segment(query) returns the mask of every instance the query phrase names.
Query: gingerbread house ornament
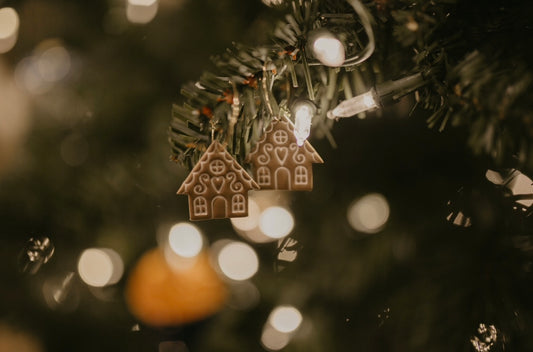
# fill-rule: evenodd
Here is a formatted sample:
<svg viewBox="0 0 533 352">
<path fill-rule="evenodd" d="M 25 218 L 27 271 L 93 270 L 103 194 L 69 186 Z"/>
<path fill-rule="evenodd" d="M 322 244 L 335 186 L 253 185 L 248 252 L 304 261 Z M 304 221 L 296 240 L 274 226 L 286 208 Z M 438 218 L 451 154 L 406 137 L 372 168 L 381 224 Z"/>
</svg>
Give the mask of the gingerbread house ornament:
<svg viewBox="0 0 533 352">
<path fill-rule="evenodd" d="M 211 144 L 194 167 L 179 189 L 177 194 L 187 194 L 189 198 L 190 220 L 202 220 L 233 217 L 244 217 L 248 215 L 248 190 L 260 188 L 252 178 L 227 151 L 224 146 L 215 140 Z"/>
<path fill-rule="evenodd" d="M 309 191 L 313 189 L 313 182 L 312 163 L 323 163 L 322 159 L 307 140 L 302 146 L 298 146 L 296 138 L 294 134 L 294 127 L 289 121 L 273 120 L 271 124 L 268 126 L 263 135 L 247 158 L 247 162 L 251 163 L 253 167 L 253 177 L 262 189 L 295 190 Z"/>
</svg>

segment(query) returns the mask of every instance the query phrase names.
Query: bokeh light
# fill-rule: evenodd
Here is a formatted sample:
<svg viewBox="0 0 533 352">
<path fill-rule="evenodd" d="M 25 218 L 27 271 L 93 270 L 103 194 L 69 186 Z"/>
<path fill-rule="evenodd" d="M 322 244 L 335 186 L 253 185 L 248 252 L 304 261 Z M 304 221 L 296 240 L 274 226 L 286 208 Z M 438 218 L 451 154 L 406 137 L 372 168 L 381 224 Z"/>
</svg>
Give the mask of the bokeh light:
<svg viewBox="0 0 533 352">
<path fill-rule="evenodd" d="M 122 259 L 116 252 L 111 249 L 103 248 L 92 248 L 84 250 L 78 261 L 78 272 L 81 279 L 88 285 L 96 287 L 102 287 L 114 284 L 118 282 L 122 276 L 124 268 Z"/>
<path fill-rule="evenodd" d="M 271 313 L 268 321 L 271 326 L 278 331 L 285 333 L 290 333 L 295 331 L 301 324 L 303 319 L 301 313 L 295 307 L 291 306 L 277 306 Z"/>
<path fill-rule="evenodd" d="M 8 66 L 2 61 L 0 61 L 0 176 L 11 167 L 20 155 L 20 151 L 24 143 L 25 136 L 30 126 L 28 98 L 24 92 L 17 87 Z"/>
<path fill-rule="evenodd" d="M 218 253 L 217 258 L 217 262 L 221 272 L 230 279 L 240 281 L 249 279 L 258 271 L 259 265 L 258 257 L 254 249 L 246 243 L 234 241 L 230 241 L 223 246 Z"/>
<path fill-rule="evenodd" d="M 239 310 L 247 310 L 252 308 L 258 304 L 260 300 L 261 296 L 259 290 L 249 279 L 245 281 L 241 281 L 235 282 L 231 285 L 230 290 L 231 293 L 230 298 L 228 305 L 231 308 Z"/>
<path fill-rule="evenodd" d="M 19 87 L 23 88 L 27 91 L 35 95 L 46 93 L 57 83 L 65 78 L 71 70 L 72 63 L 70 54 L 58 39 L 46 39 L 39 44 L 34 51 L 33 55 L 22 59 L 17 65 L 15 72 L 15 79 Z"/>
<path fill-rule="evenodd" d="M 290 334 L 284 333 L 277 330 L 273 328 L 270 324 L 266 324 L 262 332 L 261 339 L 261 343 L 267 350 L 276 351 L 280 350 L 285 347 L 289 343 L 291 338 Z"/>
<path fill-rule="evenodd" d="M 389 205 L 386 199 L 382 194 L 372 193 L 355 200 L 348 208 L 347 215 L 348 221 L 352 228 L 359 232 L 370 233 L 376 233 L 381 230 L 388 220 L 390 213 Z"/>
<path fill-rule="evenodd" d="M 35 334 L 33 334 L 29 331 L 22 330 L 18 327 L 9 325 L 3 322 L 0 322 L 0 351 L 19 352 L 41 352 L 45 351 L 42 343 Z"/>
<path fill-rule="evenodd" d="M 259 226 L 262 232 L 268 237 L 277 239 L 282 238 L 290 234 L 294 227 L 294 219 L 292 214 L 286 208 L 278 206 L 272 206 L 264 210 L 260 217 Z"/>
<path fill-rule="evenodd" d="M 56 82 L 61 80 L 66 77 L 70 70 L 71 66 L 71 58 L 69 53 L 65 48 L 54 41 L 50 41 L 42 44 L 45 48 L 38 50 L 37 67 L 40 75 L 44 81 L 51 82 Z"/>
<path fill-rule="evenodd" d="M 13 8 L 7 7 L 0 9 L 0 54 L 5 53 L 11 50 L 15 45 L 17 40 L 20 21 L 17 12 Z"/>
<path fill-rule="evenodd" d="M 127 3 L 126 14 L 127 18 L 131 23 L 138 24 L 146 24 L 152 21 L 155 17 L 157 13 L 158 9 L 158 0 L 128 0 Z"/>
<path fill-rule="evenodd" d="M 79 305 L 80 299 L 79 293 L 74 284 L 75 280 L 75 272 L 69 272 L 63 275 L 59 275 L 46 279 L 43 284 L 42 291 L 44 300 L 50 309 L 66 312 L 71 312 L 77 309 Z"/>
<path fill-rule="evenodd" d="M 230 219 L 233 226 L 237 231 L 239 230 L 247 232 L 247 231 L 251 231 L 257 227 L 259 222 L 260 213 L 260 209 L 258 204 L 254 200 L 250 198 L 248 202 L 248 216 L 244 217 L 232 218 Z"/>
<path fill-rule="evenodd" d="M 170 247 L 175 254 L 185 258 L 193 258 L 199 254 L 203 247 L 203 240 L 202 235 L 197 227 L 189 223 L 183 222 L 184 223 L 179 223 L 172 226 L 169 232 L 168 239 Z"/>
</svg>

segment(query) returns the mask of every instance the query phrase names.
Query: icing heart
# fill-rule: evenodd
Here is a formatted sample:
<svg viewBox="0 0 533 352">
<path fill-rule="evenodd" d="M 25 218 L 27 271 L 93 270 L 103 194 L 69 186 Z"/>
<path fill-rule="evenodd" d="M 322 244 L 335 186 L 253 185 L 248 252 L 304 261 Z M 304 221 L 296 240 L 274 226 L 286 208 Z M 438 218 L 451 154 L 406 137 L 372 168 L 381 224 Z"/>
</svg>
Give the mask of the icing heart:
<svg viewBox="0 0 533 352">
<path fill-rule="evenodd" d="M 211 184 L 214 190 L 219 194 L 221 193 L 224 187 L 225 183 L 225 181 L 224 176 L 217 176 L 211 178 Z"/>
<path fill-rule="evenodd" d="M 287 158 L 288 154 L 288 148 L 286 147 L 276 147 L 275 150 L 275 154 L 277 159 L 280 164 L 284 164 Z"/>
</svg>

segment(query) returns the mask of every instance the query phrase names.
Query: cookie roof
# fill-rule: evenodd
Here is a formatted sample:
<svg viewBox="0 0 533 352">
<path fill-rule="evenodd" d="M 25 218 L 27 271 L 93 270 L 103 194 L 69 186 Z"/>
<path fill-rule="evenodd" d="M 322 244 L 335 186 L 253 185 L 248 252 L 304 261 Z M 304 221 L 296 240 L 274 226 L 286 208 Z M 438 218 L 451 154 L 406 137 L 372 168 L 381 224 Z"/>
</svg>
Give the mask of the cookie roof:
<svg viewBox="0 0 533 352">
<path fill-rule="evenodd" d="M 247 162 L 252 162 L 252 158 L 257 154 L 261 154 L 261 147 L 264 143 L 268 143 L 271 137 L 271 133 L 275 130 L 285 130 L 288 134 L 291 145 L 293 142 L 296 146 L 297 144 L 296 138 L 294 134 L 294 128 L 293 124 L 287 121 L 273 120 L 269 126 L 265 130 L 263 134 L 257 143 L 253 151 L 247 155 Z M 313 163 L 323 163 L 324 161 L 310 143 L 306 140 L 303 145 L 299 147 L 299 153 L 302 153 L 306 158 L 308 160 Z"/>
<path fill-rule="evenodd" d="M 227 151 L 225 147 L 219 142 L 215 140 L 211 144 L 191 171 L 188 176 L 183 182 L 177 193 L 178 194 L 184 194 L 191 193 L 191 189 L 197 184 L 199 175 L 205 172 L 209 173 L 209 164 L 214 159 L 221 159 L 227 165 L 228 169 L 236 173 L 238 180 L 242 182 L 246 189 L 259 189 L 258 185 L 252 178 Z"/>
</svg>

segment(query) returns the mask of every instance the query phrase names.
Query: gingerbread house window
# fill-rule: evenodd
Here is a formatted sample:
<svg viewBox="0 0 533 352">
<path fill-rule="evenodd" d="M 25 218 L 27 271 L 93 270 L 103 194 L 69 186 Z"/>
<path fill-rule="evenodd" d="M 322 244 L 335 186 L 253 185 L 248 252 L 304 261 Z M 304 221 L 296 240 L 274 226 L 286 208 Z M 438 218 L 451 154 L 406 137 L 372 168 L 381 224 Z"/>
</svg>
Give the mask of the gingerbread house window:
<svg viewBox="0 0 533 352">
<path fill-rule="evenodd" d="M 257 172 L 258 180 L 258 184 L 261 185 L 269 185 L 271 181 L 271 179 L 270 170 L 265 166 L 261 166 L 263 167 L 259 167 Z"/>
<path fill-rule="evenodd" d="M 297 166 L 295 169 L 295 184 L 298 185 L 304 185 L 308 183 L 308 174 L 307 169 L 303 166 Z"/>
<path fill-rule="evenodd" d="M 209 165 L 210 171 L 215 175 L 219 175 L 223 173 L 225 171 L 226 167 L 226 166 L 223 161 L 219 159 L 214 159 Z"/>
<path fill-rule="evenodd" d="M 245 200 L 244 196 L 240 194 L 237 194 L 232 197 L 232 212 L 237 214 L 241 213 L 245 213 L 246 209 L 245 206 Z"/>
<path fill-rule="evenodd" d="M 280 130 L 278 130 L 274 132 L 273 137 L 275 143 L 283 145 L 283 144 L 287 143 L 288 139 L 288 135 L 286 131 Z"/>
<path fill-rule="evenodd" d="M 205 198 L 200 196 L 200 197 L 195 198 L 193 202 L 193 211 L 195 215 L 200 216 L 207 215 L 207 203 Z"/>
</svg>

